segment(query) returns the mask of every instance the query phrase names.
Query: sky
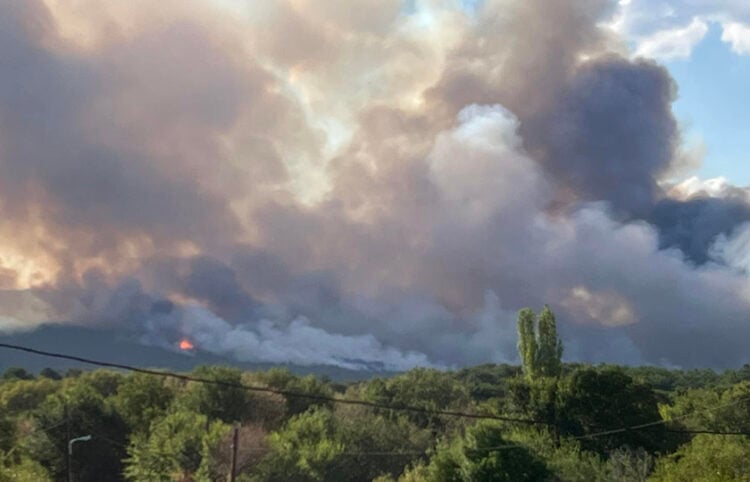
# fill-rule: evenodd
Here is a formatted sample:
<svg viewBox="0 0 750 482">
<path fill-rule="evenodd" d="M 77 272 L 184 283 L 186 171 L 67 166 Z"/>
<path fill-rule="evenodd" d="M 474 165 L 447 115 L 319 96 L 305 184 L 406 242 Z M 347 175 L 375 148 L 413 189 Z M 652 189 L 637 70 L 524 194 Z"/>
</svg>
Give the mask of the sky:
<svg viewBox="0 0 750 482">
<path fill-rule="evenodd" d="M 416 366 L 453 367 L 490 362 L 516 363 L 516 313 L 522 308 L 550 305 L 556 314 L 567 360 L 686 367 L 736 367 L 750 361 L 745 341 L 750 335 L 750 172 L 744 168 L 748 65 L 750 58 L 750 5 L 741 0 L 559 0 L 361 0 L 355 10 L 349 0 L 205 1 L 0 0 L 0 335 L 19 336 L 42 327 L 105 329 L 116 338 L 178 354 L 187 339 L 197 352 L 248 362 L 401 370 Z"/>
<path fill-rule="evenodd" d="M 741 2 L 724 1 L 706 2 L 693 0 L 645 2 L 634 0 L 619 3 L 620 33 L 627 38 L 632 51 L 647 53 L 662 62 L 669 70 L 679 88 L 678 98 L 673 107 L 676 116 L 683 128 L 688 142 L 703 149 L 703 161 L 696 173 L 705 178 L 725 177 L 740 185 L 750 185 L 750 171 L 745 166 L 745 154 L 750 146 L 746 133 L 750 125 L 742 107 L 750 104 L 750 92 L 745 87 L 750 77 L 750 32 L 742 27 L 747 25 L 750 9 Z"/>
<path fill-rule="evenodd" d="M 679 97 L 674 106 L 674 112 L 686 130 L 686 137 L 694 143 L 702 143 L 706 150 L 702 165 L 697 174 L 706 178 L 725 177 L 735 184 L 750 185 L 750 170 L 747 165 L 746 154 L 750 149 L 750 138 L 746 135 L 750 128 L 750 122 L 747 118 L 744 106 L 750 105 L 750 91 L 747 87 L 750 76 L 750 55 L 738 55 L 725 43 L 721 41 L 721 28 L 712 25 L 704 38 L 695 48 L 689 58 L 682 60 L 669 60 L 666 65 L 679 87 Z"/>
</svg>

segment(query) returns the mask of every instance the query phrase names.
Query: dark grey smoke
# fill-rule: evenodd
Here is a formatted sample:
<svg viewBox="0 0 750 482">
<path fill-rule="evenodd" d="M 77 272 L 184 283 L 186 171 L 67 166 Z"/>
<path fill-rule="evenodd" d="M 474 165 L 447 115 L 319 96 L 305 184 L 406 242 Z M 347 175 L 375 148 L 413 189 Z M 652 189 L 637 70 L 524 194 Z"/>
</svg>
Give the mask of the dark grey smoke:
<svg viewBox="0 0 750 482">
<path fill-rule="evenodd" d="M 546 168 L 572 190 L 583 201 L 608 201 L 616 211 L 637 217 L 647 214 L 661 194 L 656 180 L 670 168 L 679 141 L 677 125 L 670 109 L 676 93 L 676 87 L 666 69 L 650 61 L 640 60 L 632 61 L 616 56 L 609 56 L 587 63 L 574 74 L 560 93 L 558 101 L 527 123 L 523 130 L 532 152 L 538 152 Z"/>
<path fill-rule="evenodd" d="M 710 255 L 711 249 L 717 239 L 721 235 L 729 236 L 743 223 L 750 221 L 750 207 L 746 202 L 736 199 L 703 197 L 686 200 L 663 199 L 656 203 L 648 220 L 659 228 L 660 244 L 661 249 L 674 248 L 680 249 L 688 259 L 697 264 L 704 264 L 712 259 Z"/>
</svg>

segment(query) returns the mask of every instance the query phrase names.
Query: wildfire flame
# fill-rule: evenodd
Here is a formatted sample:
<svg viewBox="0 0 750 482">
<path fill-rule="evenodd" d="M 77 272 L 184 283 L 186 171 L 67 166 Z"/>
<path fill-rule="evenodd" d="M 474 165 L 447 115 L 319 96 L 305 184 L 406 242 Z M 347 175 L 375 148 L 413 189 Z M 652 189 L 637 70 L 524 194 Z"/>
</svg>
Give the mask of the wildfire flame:
<svg viewBox="0 0 750 482">
<path fill-rule="evenodd" d="M 181 339 L 178 345 L 180 349 L 185 351 L 189 351 L 194 349 L 194 344 L 190 341 L 187 339 Z"/>
</svg>

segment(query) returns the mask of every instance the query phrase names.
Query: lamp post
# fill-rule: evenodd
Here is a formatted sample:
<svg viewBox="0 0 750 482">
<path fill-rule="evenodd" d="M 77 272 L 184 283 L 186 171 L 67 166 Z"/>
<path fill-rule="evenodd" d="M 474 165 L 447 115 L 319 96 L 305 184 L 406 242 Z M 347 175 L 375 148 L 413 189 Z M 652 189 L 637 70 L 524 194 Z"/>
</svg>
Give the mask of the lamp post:
<svg viewBox="0 0 750 482">
<path fill-rule="evenodd" d="M 68 482 L 73 482 L 72 469 L 72 464 L 73 444 L 77 442 L 82 442 L 89 441 L 93 438 L 90 434 L 85 436 L 83 436 L 71 439 L 68 442 L 68 457 L 69 461 L 68 466 Z"/>
</svg>

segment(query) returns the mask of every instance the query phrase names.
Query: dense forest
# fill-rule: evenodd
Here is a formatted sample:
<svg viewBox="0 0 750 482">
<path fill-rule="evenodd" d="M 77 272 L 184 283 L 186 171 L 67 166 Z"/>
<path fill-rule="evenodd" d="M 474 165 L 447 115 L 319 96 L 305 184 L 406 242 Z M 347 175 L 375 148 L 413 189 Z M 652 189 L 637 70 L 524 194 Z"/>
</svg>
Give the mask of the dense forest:
<svg viewBox="0 0 750 482">
<path fill-rule="evenodd" d="M 440 481 L 750 481 L 750 366 L 724 372 L 560 363 L 563 350 L 552 313 L 547 307 L 537 316 L 532 310 L 521 310 L 518 321 L 520 366 L 486 365 L 449 371 L 418 368 L 396 376 L 344 383 L 313 376 L 297 376 L 283 368 L 251 373 L 225 366 L 205 366 L 177 376 L 100 369 L 92 371 L 44 369 L 36 375 L 18 367 L 6 368 L 0 382 L 0 482 L 61 480 L 92 481 L 229 481 L 233 457 L 237 481 Z"/>
</svg>

